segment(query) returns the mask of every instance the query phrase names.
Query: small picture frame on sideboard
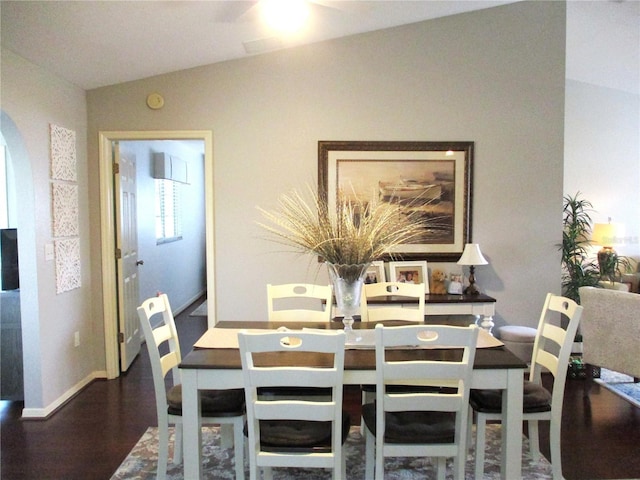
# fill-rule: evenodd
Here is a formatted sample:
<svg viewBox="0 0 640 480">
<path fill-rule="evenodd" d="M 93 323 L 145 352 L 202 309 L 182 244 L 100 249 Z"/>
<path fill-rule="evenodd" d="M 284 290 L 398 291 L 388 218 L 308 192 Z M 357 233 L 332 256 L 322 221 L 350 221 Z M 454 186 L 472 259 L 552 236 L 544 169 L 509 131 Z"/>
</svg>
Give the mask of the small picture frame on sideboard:
<svg viewBox="0 0 640 480">
<path fill-rule="evenodd" d="M 381 283 L 386 281 L 386 274 L 384 265 L 384 261 L 373 261 L 365 273 L 364 283 L 367 284 L 377 283 Z"/>
<path fill-rule="evenodd" d="M 425 287 L 425 293 L 429 293 L 429 282 L 427 265 L 427 261 L 399 261 L 397 262 L 389 262 L 389 281 L 405 283 L 413 283 L 418 284 L 423 283 Z"/>
<path fill-rule="evenodd" d="M 447 291 L 448 294 L 458 295 L 462 295 L 463 291 L 463 278 L 462 274 L 458 273 L 459 274 L 453 273 L 450 276 L 450 280 Z"/>
</svg>

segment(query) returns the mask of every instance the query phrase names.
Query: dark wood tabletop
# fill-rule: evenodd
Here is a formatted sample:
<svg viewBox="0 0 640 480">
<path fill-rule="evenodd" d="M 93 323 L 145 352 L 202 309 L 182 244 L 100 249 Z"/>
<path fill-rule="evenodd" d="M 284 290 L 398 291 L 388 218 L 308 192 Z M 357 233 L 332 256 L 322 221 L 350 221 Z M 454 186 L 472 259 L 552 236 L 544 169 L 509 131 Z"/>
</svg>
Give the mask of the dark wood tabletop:
<svg viewBox="0 0 640 480">
<path fill-rule="evenodd" d="M 490 296 L 483 294 L 470 295 L 436 294 L 425 294 L 425 304 L 438 304 L 443 303 L 447 304 L 456 303 L 495 303 L 496 299 Z M 367 299 L 368 303 L 374 304 L 397 303 L 417 303 L 416 299 L 412 297 L 408 297 L 393 295 L 378 297 Z"/>
<path fill-rule="evenodd" d="M 180 364 L 180 368 L 193 369 L 241 369 L 239 349 L 221 349 L 195 348 L 185 356 Z M 474 365 L 474 369 L 524 369 L 528 366 L 505 347 L 493 347 L 491 348 L 477 348 Z M 345 353 L 345 370 L 375 370 L 375 349 L 348 349 Z M 441 359 L 452 358 L 459 356 L 459 350 L 413 349 L 409 350 L 398 350 L 397 356 L 413 359 L 423 358 L 427 359 L 436 356 Z M 268 322 L 250 321 L 244 322 L 226 321 L 217 323 L 216 328 L 276 329 L 282 326 L 282 322 Z M 291 329 L 314 328 L 343 329 L 342 322 L 332 322 L 325 324 L 288 322 L 286 326 Z M 320 355 L 306 359 L 311 364 L 316 365 L 324 363 Z M 386 326 L 407 324 L 409 322 L 393 321 L 384 321 Z M 353 329 L 364 328 L 371 328 L 371 324 L 363 325 L 356 323 Z M 269 363 L 277 364 L 277 356 L 274 356 Z"/>
</svg>

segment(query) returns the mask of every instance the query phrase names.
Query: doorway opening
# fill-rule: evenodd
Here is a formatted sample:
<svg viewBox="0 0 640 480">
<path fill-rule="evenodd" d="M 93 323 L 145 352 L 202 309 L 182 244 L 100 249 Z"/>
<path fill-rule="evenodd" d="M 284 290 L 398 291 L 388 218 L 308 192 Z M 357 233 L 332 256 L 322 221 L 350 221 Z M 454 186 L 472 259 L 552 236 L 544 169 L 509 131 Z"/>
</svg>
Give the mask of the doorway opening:
<svg viewBox="0 0 640 480">
<path fill-rule="evenodd" d="M 212 132 L 208 131 L 119 131 L 117 132 L 100 132 L 99 137 L 101 224 L 104 328 L 107 378 L 116 378 L 121 373 L 120 358 L 118 292 L 118 274 L 116 260 L 118 230 L 116 210 L 117 197 L 119 194 L 114 183 L 114 161 L 118 144 L 127 142 L 172 140 L 185 141 L 201 141 L 204 147 L 204 206 L 205 228 L 206 288 L 209 326 L 215 325 L 215 315 L 214 220 L 213 166 L 212 147 Z"/>
<path fill-rule="evenodd" d="M 24 400 L 24 382 L 22 328 L 20 305 L 20 296 L 18 250 L 18 234 L 16 213 L 15 182 L 13 178 L 11 159 L 4 137 L 0 131 L 0 285 L 0 350 L 1 356 L 0 363 L 1 369 L 0 380 L 0 400 Z"/>
<path fill-rule="evenodd" d="M 1 311 L 3 315 L 11 313 L 3 322 L 2 342 L 2 388 L 3 398 L 14 400 L 24 400 L 25 405 L 35 404 L 42 400 L 41 363 L 35 360 L 41 358 L 38 297 L 38 272 L 36 264 L 36 228 L 34 210 L 33 178 L 30 159 L 21 134 L 13 120 L 2 110 L 0 121 L 0 147 L 5 149 L 6 173 L 5 183 L 6 189 L 6 201 L 8 213 L 6 219 L 7 226 L 16 228 L 17 237 L 19 289 L 9 291 L 10 299 L 3 294 Z M 10 375 L 6 372 L 7 367 L 12 370 Z M 7 389 L 7 380 L 13 385 Z M 11 332 L 7 332 L 6 327 L 10 327 Z M 19 202 L 17 192 L 20 192 Z"/>
</svg>

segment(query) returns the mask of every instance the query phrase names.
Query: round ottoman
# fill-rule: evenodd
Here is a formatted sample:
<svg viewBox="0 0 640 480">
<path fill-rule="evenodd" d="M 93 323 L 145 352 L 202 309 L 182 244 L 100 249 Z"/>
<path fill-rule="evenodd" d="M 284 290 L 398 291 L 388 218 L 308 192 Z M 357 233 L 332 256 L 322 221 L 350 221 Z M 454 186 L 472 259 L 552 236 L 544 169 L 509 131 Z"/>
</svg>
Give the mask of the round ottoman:
<svg viewBox="0 0 640 480">
<path fill-rule="evenodd" d="M 510 351 L 527 363 L 530 363 L 533 351 L 533 348 L 537 331 L 535 328 L 520 326 L 507 325 L 499 328 L 499 338 Z"/>
</svg>

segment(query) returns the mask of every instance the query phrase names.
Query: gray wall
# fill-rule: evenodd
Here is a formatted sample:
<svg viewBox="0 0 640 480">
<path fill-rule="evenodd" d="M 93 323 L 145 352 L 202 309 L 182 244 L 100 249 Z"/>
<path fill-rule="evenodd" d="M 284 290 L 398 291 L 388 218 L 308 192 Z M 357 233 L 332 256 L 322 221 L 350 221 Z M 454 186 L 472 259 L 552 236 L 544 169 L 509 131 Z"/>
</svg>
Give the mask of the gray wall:
<svg viewBox="0 0 640 480">
<path fill-rule="evenodd" d="M 616 251 L 620 254 L 636 258 L 640 257 L 640 216 L 637 209 L 640 204 L 640 96 L 636 93 L 621 91 L 567 79 L 565 135 L 565 165 L 564 192 L 573 195 L 580 190 L 581 197 L 589 200 L 593 205 L 592 217 L 595 223 L 607 223 L 608 217 L 624 225 L 625 231 L 621 244 L 615 246 Z M 640 72 L 640 37 L 635 44 L 638 52 L 636 68 Z"/>
<path fill-rule="evenodd" d="M 99 130 L 165 130 L 178 129 L 213 130 L 214 136 L 217 320 L 263 319 L 266 308 L 265 284 L 291 280 L 327 282 L 324 269 L 317 273 L 314 259 L 283 252 L 281 246 L 265 241 L 256 223 L 259 218 L 255 205 L 273 206 L 281 193 L 316 180 L 318 140 L 474 140 L 476 148 L 473 200 L 473 240 L 479 242 L 491 265 L 476 270 L 481 288 L 498 299 L 497 323 L 534 324 L 546 291 L 559 292 L 559 256 L 555 245 L 561 237 L 559 221 L 562 197 L 564 101 L 565 15 L 562 2 L 525 2 L 183 71 L 88 92 L 90 158 L 97 158 L 95 139 Z M 165 107 L 158 111 L 148 110 L 143 100 L 154 90 L 165 96 Z M 97 186 L 97 172 L 89 181 Z"/>
<path fill-rule="evenodd" d="M 100 283 L 92 283 L 92 274 L 101 260 L 90 255 L 91 243 L 100 237 L 90 231 L 87 150 L 87 114 L 85 92 L 6 50 L 2 50 L 2 72 L 1 91 L 3 118 L 2 128 L 14 165 L 18 197 L 18 218 L 21 284 L 21 303 L 25 382 L 25 415 L 41 416 L 49 413 L 105 369 L 102 316 L 100 303 L 92 301 L 100 290 Z M 49 127 L 51 123 L 76 131 L 77 169 L 79 209 L 81 272 L 81 287 L 61 294 L 56 294 L 55 263 L 45 259 L 45 245 L 54 241 L 52 236 Z M 80 347 L 74 347 L 74 334 L 77 330 L 80 336 Z"/>
</svg>

